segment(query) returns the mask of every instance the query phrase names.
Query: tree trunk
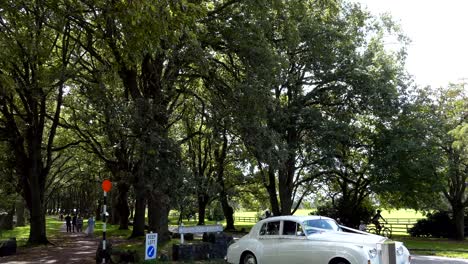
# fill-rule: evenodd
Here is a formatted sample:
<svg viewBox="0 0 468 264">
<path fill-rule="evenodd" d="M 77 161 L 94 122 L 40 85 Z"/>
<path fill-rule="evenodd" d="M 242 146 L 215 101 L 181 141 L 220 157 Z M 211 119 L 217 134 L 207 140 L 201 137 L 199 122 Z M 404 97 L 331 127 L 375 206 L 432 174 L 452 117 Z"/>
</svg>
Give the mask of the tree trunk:
<svg viewBox="0 0 468 264">
<path fill-rule="evenodd" d="M 205 225 L 205 215 L 206 207 L 208 203 L 208 199 L 207 195 L 201 194 L 199 194 L 198 197 L 198 213 L 199 217 L 197 225 Z"/>
<path fill-rule="evenodd" d="M 461 204 L 453 205 L 452 206 L 453 214 L 455 226 L 455 239 L 460 241 L 464 240 L 464 208 Z"/>
<path fill-rule="evenodd" d="M 25 226 L 25 222 L 24 211 L 25 207 L 23 198 L 21 197 L 19 197 L 16 202 L 16 216 L 17 220 L 16 222 L 16 226 Z"/>
<path fill-rule="evenodd" d="M 124 183 L 120 182 L 117 187 L 118 191 L 117 204 L 116 208 L 117 207 L 119 215 L 119 225 L 120 223 L 119 229 L 122 230 L 126 230 L 128 229 L 129 217 L 130 209 L 129 211 L 128 201 L 128 197 L 129 185 Z"/>
<path fill-rule="evenodd" d="M 281 215 L 281 214 L 277 197 L 276 188 L 275 174 L 274 170 L 270 167 L 268 174 L 269 182 L 267 186 L 266 184 L 266 187 L 269 197 L 270 202 L 271 210 L 274 216 L 278 216 Z"/>
<path fill-rule="evenodd" d="M 234 223 L 234 218 L 233 216 L 234 212 L 233 208 L 229 205 L 228 198 L 224 182 L 224 170 L 218 170 L 218 184 L 219 184 L 221 188 L 220 197 L 220 201 L 226 221 L 226 230 L 235 230 Z"/>
<path fill-rule="evenodd" d="M 152 211 L 150 220 L 149 229 L 154 232 L 158 234 L 158 240 L 162 243 L 169 241 L 171 237 L 168 228 L 169 219 L 170 203 L 170 199 L 168 195 L 158 190 L 154 190 L 150 196 L 151 202 L 151 208 L 148 209 Z"/>
<path fill-rule="evenodd" d="M 112 199 L 108 199 L 107 206 L 110 210 L 110 216 L 108 219 L 108 221 L 110 224 L 117 225 L 120 223 L 120 217 L 118 200 L 119 198 L 119 193 L 117 187 L 116 190 L 111 192 L 110 193 L 110 198 Z M 110 201 L 110 205 L 109 203 Z"/>
<path fill-rule="evenodd" d="M 233 208 L 229 205 L 226 195 L 223 191 L 221 194 L 222 195 L 221 199 L 221 203 L 224 215 L 226 219 L 226 230 L 235 230 L 234 223 L 234 218 L 233 216 L 234 212 Z"/>
<path fill-rule="evenodd" d="M 156 214 L 157 206 L 156 202 L 150 197 L 149 197 L 147 202 L 148 212 L 148 222 L 149 230 L 150 232 L 154 232 L 154 228 L 156 225 L 155 221 L 157 221 L 155 214 Z"/>
<path fill-rule="evenodd" d="M 278 185 L 279 193 L 279 198 L 281 202 L 281 211 L 282 215 L 290 215 L 293 204 L 293 182 L 295 170 L 295 156 L 290 156 L 286 163 L 284 165 L 284 169 L 279 169 L 279 187 Z"/>
<path fill-rule="evenodd" d="M 48 242 L 46 235 L 46 231 L 45 214 L 43 200 L 43 188 L 39 182 L 39 175 L 34 175 L 30 177 L 29 193 L 30 191 L 30 201 L 28 201 L 28 205 L 30 213 L 30 233 L 28 241 L 28 244 L 34 245 L 35 244 L 47 244 Z"/>
<path fill-rule="evenodd" d="M 133 228 L 131 236 L 132 238 L 137 237 L 144 236 L 145 234 L 145 212 L 146 207 L 145 192 L 137 189 L 135 191 L 136 198 L 135 205 L 135 212 L 133 224 Z"/>
<path fill-rule="evenodd" d="M 37 213 L 38 210 L 34 208 L 31 212 L 30 223 L 30 233 L 28 241 L 28 244 L 34 245 L 37 244 L 48 244 L 48 241 L 46 236 L 45 219 L 45 214 L 43 213 Z"/>
<path fill-rule="evenodd" d="M 217 171 L 217 181 L 221 188 L 220 196 L 220 200 L 223 211 L 226 221 L 226 230 L 235 230 L 234 223 L 234 218 L 233 216 L 234 212 L 233 208 L 229 205 L 224 178 L 224 169 L 227 153 L 228 139 L 226 130 L 224 130 L 223 137 L 223 142 L 222 147 L 215 152 L 215 156 Z"/>
</svg>

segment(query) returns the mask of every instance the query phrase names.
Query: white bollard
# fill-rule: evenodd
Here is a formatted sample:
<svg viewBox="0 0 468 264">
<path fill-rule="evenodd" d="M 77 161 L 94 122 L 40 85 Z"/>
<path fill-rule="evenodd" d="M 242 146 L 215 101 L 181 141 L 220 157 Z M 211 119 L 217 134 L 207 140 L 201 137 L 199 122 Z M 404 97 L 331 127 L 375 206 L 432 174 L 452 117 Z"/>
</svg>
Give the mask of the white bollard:
<svg viewBox="0 0 468 264">
<path fill-rule="evenodd" d="M 184 244 L 184 234 L 182 233 L 180 233 L 180 243 L 183 244 Z M 181 224 L 182 228 L 184 225 L 182 222 Z"/>
</svg>

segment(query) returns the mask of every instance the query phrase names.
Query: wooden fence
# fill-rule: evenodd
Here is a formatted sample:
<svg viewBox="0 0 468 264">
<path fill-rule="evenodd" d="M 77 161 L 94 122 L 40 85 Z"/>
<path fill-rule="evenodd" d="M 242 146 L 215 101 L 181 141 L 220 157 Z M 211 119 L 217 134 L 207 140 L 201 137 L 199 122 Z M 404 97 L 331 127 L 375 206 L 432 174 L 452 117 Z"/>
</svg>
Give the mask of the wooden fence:
<svg viewBox="0 0 468 264">
<path fill-rule="evenodd" d="M 388 218 L 386 219 L 388 223 L 389 224 L 383 224 L 388 227 L 392 230 L 392 234 L 408 234 L 408 230 L 414 226 L 420 218 Z"/>
<path fill-rule="evenodd" d="M 388 223 L 383 225 L 388 227 L 392 230 L 392 234 L 407 234 L 409 229 L 415 225 L 417 221 L 422 218 L 386 218 L 386 219 Z M 234 219 L 235 223 L 241 223 L 239 222 L 248 223 L 255 223 L 259 221 L 258 217 L 235 216 L 234 215 Z M 196 215 L 190 220 L 194 221 L 198 220 Z M 172 214 L 171 217 L 178 218 L 178 214 Z M 369 224 L 369 227 L 374 225 L 373 224 Z"/>
<path fill-rule="evenodd" d="M 234 222 L 242 222 L 251 223 L 255 223 L 259 221 L 259 218 L 257 217 L 241 217 L 235 216 L 234 218 Z"/>
<path fill-rule="evenodd" d="M 392 234 L 407 234 L 409 229 L 415 225 L 420 218 L 387 218 L 387 224 L 383 224 L 388 227 L 392 230 Z M 260 220 L 256 217 L 247 217 L 235 216 L 234 219 L 235 222 L 256 223 Z M 372 225 L 374 224 L 370 224 L 368 225 Z"/>
</svg>

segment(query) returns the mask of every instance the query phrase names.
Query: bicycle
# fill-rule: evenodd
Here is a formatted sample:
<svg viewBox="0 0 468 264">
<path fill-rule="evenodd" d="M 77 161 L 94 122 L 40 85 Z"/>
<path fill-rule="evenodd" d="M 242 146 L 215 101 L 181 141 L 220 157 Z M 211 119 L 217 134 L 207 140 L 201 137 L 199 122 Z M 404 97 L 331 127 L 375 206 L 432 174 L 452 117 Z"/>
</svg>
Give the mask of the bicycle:
<svg viewBox="0 0 468 264">
<path fill-rule="evenodd" d="M 391 228 L 386 227 L 384 224 L 381 224 L 381 226 L 380 233 L 376 227 L 371 227 L 367 229 L 367 232 L 370 233 L 383 236 L 389 238 L 391 238 L 392 234 L 392 232 Z M 388 224 L 387 221 L 386 224 Z"/>
</svg>

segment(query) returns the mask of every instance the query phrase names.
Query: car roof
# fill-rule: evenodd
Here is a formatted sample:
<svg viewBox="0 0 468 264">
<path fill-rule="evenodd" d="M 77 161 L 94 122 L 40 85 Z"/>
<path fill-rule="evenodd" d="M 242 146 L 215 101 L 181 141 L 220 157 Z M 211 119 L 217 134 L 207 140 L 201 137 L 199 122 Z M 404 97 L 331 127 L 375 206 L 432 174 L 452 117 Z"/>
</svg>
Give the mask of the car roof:
<svg viewBox="0 0 468 264">
<path fill-rule="evenodd" d="M 293 221 L 301 223 L 307 220 L 314 220 L 321 219 L 334 220 L 331 218 L 322 216 L 312 215 L 302 216 L 286 215 L 284 216 L 274 216 L 263 219 L 256 223 L 251 230 L 250 234 L 257 234 L 259 231 L 262 225 L 267 222 L 278 221 Z"/>
<path fill-rule="evenodd" d="M 328 217 L 322 216 L 313 215 L 303 216 L 286 215 L 284 216 L 275 216 L 266 218 L 258 222 L 264 223 L 265 222 L 278 221 L 287 220 L 301 222 L 308 220 L 325 219 L 331 220 L 333 219 Z"/>
</svg>

